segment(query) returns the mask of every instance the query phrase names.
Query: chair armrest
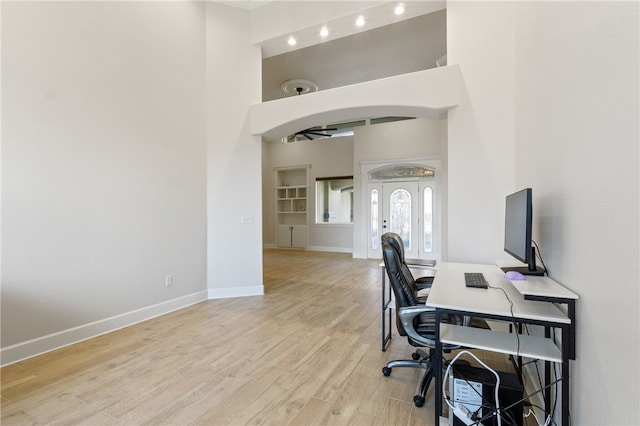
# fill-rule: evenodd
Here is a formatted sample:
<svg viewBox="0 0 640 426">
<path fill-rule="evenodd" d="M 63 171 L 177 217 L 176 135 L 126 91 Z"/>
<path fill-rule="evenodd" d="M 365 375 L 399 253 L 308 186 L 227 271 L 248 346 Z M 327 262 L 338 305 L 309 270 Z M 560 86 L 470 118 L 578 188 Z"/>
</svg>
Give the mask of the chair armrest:
<svg viewBox="0 0 640 426">
<path fill-rule="evenodd" d="M 416 299 L 419 304 L 425 304 L 428 298 L 428 294 L 423 294 L 425 295 L 420 295 L 416 296 Z"/>
<path fill-rule="evenodd" d="M 434 277 L 430 276 L 422 276 L 424 277 L 420 277 L 415 280 L 418 290 L 426 289 L 427 288 L 431 288 L 434 280 Z"/>
<path fill-rule="evenodd" d="M 398 311 L 398 317 L 402 323 L 404 330 L 411 339 L 417 343 L 426 346 L 433 346 L 434 341 L 418 334 L 414 327 L 414 319 L 421 314 L 428 312 L 436 313 L 433 308 L 425 306 L 411 306 L 409 307 L 401 307 Z"/>
</svg>

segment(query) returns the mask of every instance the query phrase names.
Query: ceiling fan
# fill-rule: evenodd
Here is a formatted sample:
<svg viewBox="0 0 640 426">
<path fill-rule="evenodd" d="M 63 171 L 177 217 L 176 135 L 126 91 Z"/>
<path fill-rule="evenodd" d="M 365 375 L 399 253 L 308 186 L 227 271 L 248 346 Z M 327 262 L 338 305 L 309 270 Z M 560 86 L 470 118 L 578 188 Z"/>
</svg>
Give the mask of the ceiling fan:
<svg viewBox="0 0 640 426">
<path fill-rule="evenodd" d="M 327 137 L 331 137 L 332 135 L 330 132 L 339 130 L 336 128 L 325 128 L 317 126 L 315 127 L 309 128 L 295 133 L 295 136 L 300 135 L 304 137 L 309 140 L 313 140 L 319 138 Z"/>
</svg>

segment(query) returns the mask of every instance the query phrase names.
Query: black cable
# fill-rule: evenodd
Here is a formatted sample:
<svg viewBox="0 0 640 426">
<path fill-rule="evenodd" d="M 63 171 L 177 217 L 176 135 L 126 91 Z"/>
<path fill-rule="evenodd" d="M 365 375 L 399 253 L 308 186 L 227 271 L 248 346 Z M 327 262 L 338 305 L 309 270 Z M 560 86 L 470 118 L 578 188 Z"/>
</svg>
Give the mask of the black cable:
<svg viewBox="0 0 640 426">
<path fill-rule="evenodd" d="M 535 366 L 537 376 L 538 380 L 538 388 L 540 388 L 543 386 L 539 367 L 538 363 L 539 359 L 535 359 L 530 362 L 531 364 L 532 362 Z M 530 334 L 527 323 L 526 325 L 525 323 L 525 330 L 528 336 Z"/>
<path fill-rule="evenodd" d="M 537 407 L 546 415 L 550 415 L 553 423 L 555 424 L 554 418 L 557 405 L 558 390 L 557 385 L 561 380 L 558 380 L 557 370 L 557 366 L 554 362 L 552 366 L 554 373 L 554 382 L 549 385 L 546 391 L 547 392 L 551 391 L 550 386 L 555 384 L 554 395 L 554 401 L 551 413 L 546 412 L 543 408 L 533 404 L 530 405 Z M 538 363 L 538 359 L 532 361 L 535 365 L 537 377 L 538 378 L 539 388 L 542 389 L 542 381 Z M 551 329 L 553 334 L 552 339 L 555 344 L 556 342 L 555 333 L 555 329 Z M 525 324 L 525 330 L 528 335 L 530 335 L 527 324 Z"/>
<path fill-rule="evenodd" d="M 553 382 L 548 385 L 544 386 L 533 392 L 529 394 L 528 394 L 521 399 L 512 404 L 505 408 L 507 409 L 512 407 L 516 404 L 527 401 L 533 396 L 544 391 L 544 390 L 549 388 L 552 386 L 557 386 L 557 385 L 561 380 L 561 379 Z"/>
<path fill-rule="evenodd" d="M 489 412 L 480 418 L 472 418 L 475 424 L 481 425 L 483 421 L 490 419 L 490 418 L 500 416 L 502 423 L 508 425 L 517 426 L 518 424 L 513 416 L 511 412 L 501 408 L 499 413 L 496 411 L 495 406 L 490 406 L 482 408 L 489 408 Z"/>
<path fill-rule="evenodd" d="M 544 408 L 541 407 L 535 404 L 531 404 L 531 407 L 536 408 L 543 412 L 546 417 L 550 416 L 550 414 L 545 411 Z M 557 426 L 557 424 L 553 418 L 552 416 L 550 419 L 551 423 Z"/>
<path fill-rule="evenodd" d="M 539 259 L 542 264 L 543 267 L 546 272 L 547 276 L 548 274 L 548 270 L 541 255 L 541 252 L 538 245 L 537 244 L 533 239 L 532 242 L 535 246 L 536 248 L 536 255 Z"/>
<path fill-rule="evenodd" d="M 497 412 L 496 407 L 490 404 L 483 404 L 480 408 L 473 413 L 472 418 L 475 424 L 481 424 L 482 421 L 487 420 L 495 416 L 500 416 L 503 422 L 509 425 L 517 426 L 517 423 L 511 412 L 506 409 L 500 409 L 499 413 Z M 481 408 L 486 408 L 491 411 L 486 414 L 480 418 L 476 417 Z"/>
<path fill-rule="evenodd" d="M 513 326 L 517 328 L 516 329 L 515 336 L 516 334 L 517 344 L 516 357 L 519 357 L 520 346 L 520 342 L 519 333 L 517 332 L 518 326 L 513 310 L 513 302 L 509 297 L 505 290 L 503 288 L 494 286 L 488 283 L 488 287 L 494 289 L 498 289 L 502 291 L 505 297 L 509 303 L 510 305 L 510 311 L 512 319 Z"/>
<path fill-rule="evenodd" d="M 545 386 L 541 386 L 540 388 L 532 393 L 526 395 L 522 398 L 514 402 L 507 406 L 500 409 L 500 413 L 506 412 L 516 405 L 529 401 L 531 397 L 546 390 L 551 388 L 551 386 L 556 386 L 563 379 L 557 379 L 557 376 L 555 381 Z M 486 404 L 492 407 L 492 412 L 487 414 L 477 421 L 475 419 L 473 420 L 477 422 L 481 422 L 490 418 L 494 416 L 496 412 L 495 406 L 491 406 L 491 404 Z M 533 404 L 529 402 L 530 406 L 535 407 L 541 410 L 545 415 L 549 416 L 550 414 L 540 406 Z M 551 421 L 556 422 L 553 419 L 553 414 L 551 414 Z M 483 398 L 483 407 L 485 404 Z M 463 380 L 467 381 L 466 379 Z"/>
<path fill-rule="evenodd" d="M 557 384 L 554 390 L 554 401 L 552 411 L 552 418 L 556 417 L 555 416 L 555 411 L 557 406 L 558 390 L 558 389 Z M 553 365 L 554 378 L 556 383 L 558 382 L 557 365 L 555 362 Z M 556 342 L 555 329 L 553 328 L 551 329 L 552 335 L 552 339 L 555 344 Z M 568 407 L 562 407 L 565 408 L 568 410 Z M 560 378 L 564 380 L 564 377 Z M 565 343 L 564 341 L 563 344 Z"/>
</svg>

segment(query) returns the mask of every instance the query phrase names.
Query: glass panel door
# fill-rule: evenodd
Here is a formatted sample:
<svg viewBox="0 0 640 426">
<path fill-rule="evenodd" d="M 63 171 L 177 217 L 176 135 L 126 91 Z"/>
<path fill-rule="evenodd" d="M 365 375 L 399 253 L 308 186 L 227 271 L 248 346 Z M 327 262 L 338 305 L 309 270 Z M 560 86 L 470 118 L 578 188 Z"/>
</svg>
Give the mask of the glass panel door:
<svg viewBox="0 0 640 426">
<path fill-rule="evenodd" d="M 402 238 L 406 250 L 411 252 L 412 242 L 412 195 L 405 189 L 400 188 L 393 191 L 389 196 L 389 221 L 388 230 L 397 234 Z"/>
<path fill-rule="evenodd" d="M 409 182 L 393 182 L 389 183 L 385 182 L 382 186 L 383 190 L 383 208 L 382 233 L 387 232 L 394 232 L 400 235 L 404 242 L 405 254 L 406 258 L 419 258 L 421 253 L 419 235 L 419 210 L 421 210 L 419 202 L 419 185 L 417 181 Z"/>
</svg>

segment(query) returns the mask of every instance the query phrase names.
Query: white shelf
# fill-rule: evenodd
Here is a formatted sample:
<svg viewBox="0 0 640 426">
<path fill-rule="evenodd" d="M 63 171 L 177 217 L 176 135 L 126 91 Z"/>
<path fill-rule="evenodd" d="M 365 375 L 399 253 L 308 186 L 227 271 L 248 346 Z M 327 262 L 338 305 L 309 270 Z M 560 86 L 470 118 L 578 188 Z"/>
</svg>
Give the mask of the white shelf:
<svg viewBox="0 0 640 426">
<path fill-rule="evenodd" d="M 276 240 L 278 246 L 283 247 L 297 247 L 301 248 L 306 247 L 307 234 L 308 192 L 308 172 L 309 166 L 300 166 L 275 169 L 275 202 L 276 224 L 277 229 Z"/>
<path fill-rule="evenodd" d="M 524 296 L 535 296 L 569 300 L 572 299 L 578 299 L 578 295 L 548 277 L 534 276 L 526 276 L 524 280 L 512 280 L 511 282 L 516 289 Z"/>
<path fill-rule="evenodd" d="M 560 349 L 548 338 L 476 328 L 443 323 L 440 326 L 440 339 L 442 343 L 458 345 L 465 347 L 475 348 L 495 352 L 561 363 L 562 357 Z"/>
</svg>

